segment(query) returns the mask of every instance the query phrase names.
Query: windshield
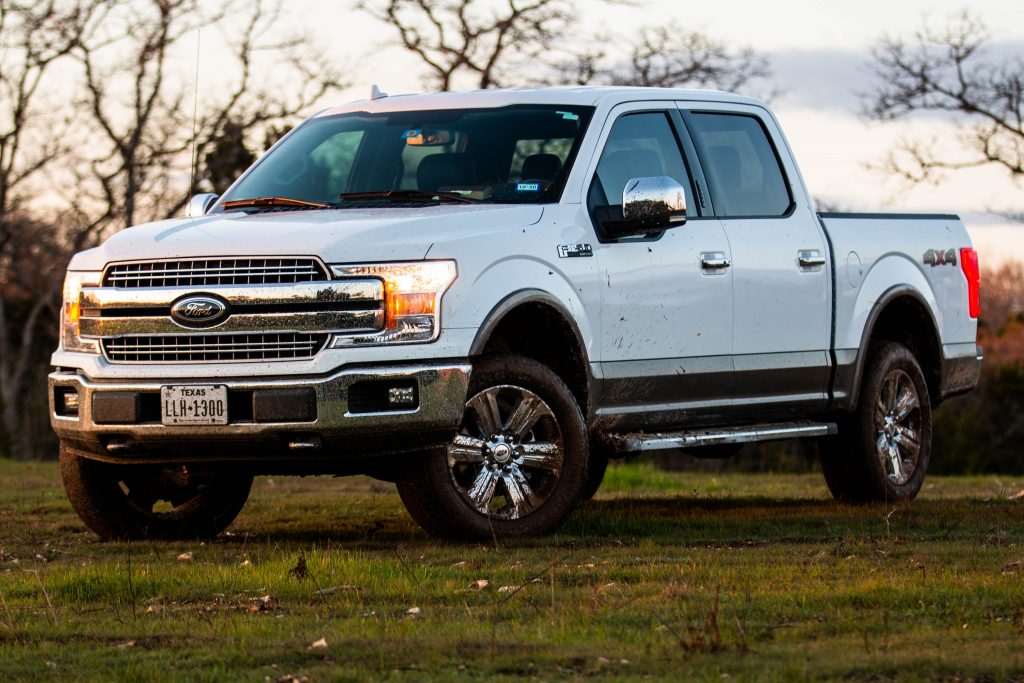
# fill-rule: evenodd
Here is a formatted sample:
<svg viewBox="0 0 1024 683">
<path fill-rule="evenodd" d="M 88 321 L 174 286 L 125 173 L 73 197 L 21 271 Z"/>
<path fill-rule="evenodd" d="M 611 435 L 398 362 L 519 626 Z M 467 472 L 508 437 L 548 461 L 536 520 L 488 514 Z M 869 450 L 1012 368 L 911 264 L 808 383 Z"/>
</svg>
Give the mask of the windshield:
<svg viewBox="0 0 1024 683">
<path fill-rule="evenodd" d="M 373 114 L 362 112 L 316 118 L 305 123 L 264 159 L 223 198 L 228 202 L 260 197 L 286 198 L 335 206 L 374 200 L 409 203 L 439 201 L 438 194 L 456 195 L 471 201 L 510 203 L 546 203 L 558 200 L 594 108 L 575 106 L 516 105 L 505 108 L 408 111 Z"/>
</svg>

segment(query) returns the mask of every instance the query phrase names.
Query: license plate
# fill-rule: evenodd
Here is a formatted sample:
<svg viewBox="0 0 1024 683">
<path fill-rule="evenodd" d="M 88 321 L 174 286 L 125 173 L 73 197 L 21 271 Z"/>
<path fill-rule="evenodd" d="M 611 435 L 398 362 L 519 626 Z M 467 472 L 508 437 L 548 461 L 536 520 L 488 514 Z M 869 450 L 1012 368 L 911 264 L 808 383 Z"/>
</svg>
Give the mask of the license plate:
<svg viewBox="0 0 1024 683">
<path fill-rule="evenodd" d="M 227 390 L 226 385 L 188 385 L 186 386 L 161 386 L 162 425 L 228 425 Z"/>
</svg>

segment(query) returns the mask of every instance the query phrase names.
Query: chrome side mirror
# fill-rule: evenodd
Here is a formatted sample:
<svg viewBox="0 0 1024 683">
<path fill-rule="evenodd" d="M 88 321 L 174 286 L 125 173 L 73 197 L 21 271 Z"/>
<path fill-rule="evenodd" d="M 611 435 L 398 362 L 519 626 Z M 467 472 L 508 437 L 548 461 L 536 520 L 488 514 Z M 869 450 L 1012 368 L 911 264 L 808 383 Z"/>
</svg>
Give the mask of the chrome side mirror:
<svg viewBox="0 0 1024 683">
<path fill-rule="evenodd" d="M 187 205 L 186 212 L 186 217 L 199 217 L 205 215 L 210 208 L 212 207 L 219 197 L 216 193 L 202 193 L 192 196 Z"/>
<path fill-rule="evenodd" d="M 622 208 L 624 222 L 635 222 L 644 227 L 661 229 L 686 222 L 686 204 L 684 188 L 675 179 L 665 176 L 652 177 L 630 178 L 623 191 Z"/>
</svg>

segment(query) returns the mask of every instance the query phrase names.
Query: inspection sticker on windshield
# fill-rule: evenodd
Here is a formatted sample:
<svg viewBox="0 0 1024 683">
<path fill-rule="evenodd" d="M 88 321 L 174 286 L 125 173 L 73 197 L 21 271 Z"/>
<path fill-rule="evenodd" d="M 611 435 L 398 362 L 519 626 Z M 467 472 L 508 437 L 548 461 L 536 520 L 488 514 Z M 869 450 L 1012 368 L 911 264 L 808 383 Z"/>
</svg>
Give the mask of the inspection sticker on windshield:
<svg viewBox="0 0 1024 683">
<path fill-rule="evenodd" d="M 518 192 L 535 192 L 540 191 L 540 183 L 536 182 L 521 182 L 517 183 L 516 190 Z"/>
<path fill-rule="evenodd" d="M 557 250 L 559 258 L 592 257 L 593 253 L 592 245 L 588 244 L 573 244 L 569 245 L 558 245 Z"/>
</svg>

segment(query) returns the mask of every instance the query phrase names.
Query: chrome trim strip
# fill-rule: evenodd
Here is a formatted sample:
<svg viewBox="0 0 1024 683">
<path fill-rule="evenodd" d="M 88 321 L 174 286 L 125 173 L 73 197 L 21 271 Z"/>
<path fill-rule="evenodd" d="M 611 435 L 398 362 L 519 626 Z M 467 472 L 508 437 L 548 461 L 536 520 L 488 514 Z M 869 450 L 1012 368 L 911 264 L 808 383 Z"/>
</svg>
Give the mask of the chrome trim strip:
<svg viewBox="0 0 1024 683">
<path fill-rule="evenodd" d="M 384 297 L 383 282 L 376 279 L 272 284 L 264 285 L 226 285 L 137 288 L 87 287 L 82 288 L 81 305 L 82 309 L 123 309 L 168 306 L 183 296 L 190 294 L 211 294 L 221 297 L 233 305 L 300 304 L 316 304 L 362 302 L 382 302 Z"/>
<path fill-rule="evenodd" d="M 632 434 L 620 435 L 617 439 L 626 451 L 635 452 L 668 449 L 688 448 L 714 445 L 759 442 L 802 437 L 817 437 L 838 434 L 837 424 L 832 423 L 790 422 L 786 423 L 764 424 L 741 427 L 683 431 L 671 433 L 651 434 Z"/>
<path fill-rule="evenodd" d="M 190 328 L 180 325 L 169 316 L 80 317 L 80 336 L 84 338 L 102 338 L 106 339 L 136 335 L 152 335 L 283 332 L 326 333 L 339 333 L 348 334 L 373 332 L 382 329 L 384 324 L 384 311 L 379 309 L 362 311 L 329 311 L 262 313 L 249 314 L 233 313 L 217 326 L 205 328 Z"/>
</svg>

